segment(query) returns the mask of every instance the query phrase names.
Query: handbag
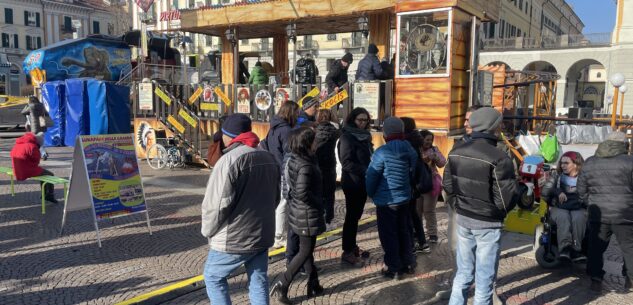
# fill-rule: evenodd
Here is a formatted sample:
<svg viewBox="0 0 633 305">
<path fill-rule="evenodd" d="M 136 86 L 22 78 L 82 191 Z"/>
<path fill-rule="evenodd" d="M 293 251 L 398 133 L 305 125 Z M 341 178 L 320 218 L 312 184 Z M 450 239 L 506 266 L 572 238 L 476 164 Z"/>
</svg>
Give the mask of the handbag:
<svg viewBox="0 0 633 305">
<path fill-rule="evenodd" d="M 558 157 L 559 151 L 557 136 L 555 135 L 550 135 L 548 134 L 545 139 L 542 143 L 540 148 L 540 152 L 547 163 L 556 161 Z"/>
<path fill-rule="evenodd" d="M 212 142 L 209 146 L 207 157 L 208 163 L 210 167 L 214 167 L 215 165 L 221 157 L 222 155 L 222 141 L 220 140 L 221 141 Z"/>
</svg>

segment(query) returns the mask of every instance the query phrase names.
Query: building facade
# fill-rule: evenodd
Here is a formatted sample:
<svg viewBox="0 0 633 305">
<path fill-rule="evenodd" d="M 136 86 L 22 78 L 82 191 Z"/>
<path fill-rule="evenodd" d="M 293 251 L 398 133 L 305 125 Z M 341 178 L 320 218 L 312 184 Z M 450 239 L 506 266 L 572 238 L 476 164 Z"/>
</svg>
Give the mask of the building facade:
<svg viewBox="0 0 633 305">
<path fill-rule="evenodd" d="M 22 63 L 25 57 L 29 52 L 66 39 L 81 38 L 93 34 L 118 35 L 129 29 L 129 14 L 125 9 L 130 4 L 123 2 L 112 3 L 101 0 L 3 0 L 0 4 L 0 22 L 1 42 L 0 49 L 0 64 L 11 66 L 8 72 L 1 72 L 0 79 L 6 81 L 0 87 L 0 94 L 17 95 L 26 95 L 32 91 L 27 84 L 27 78 L 22 71 Z"/>
</svg>

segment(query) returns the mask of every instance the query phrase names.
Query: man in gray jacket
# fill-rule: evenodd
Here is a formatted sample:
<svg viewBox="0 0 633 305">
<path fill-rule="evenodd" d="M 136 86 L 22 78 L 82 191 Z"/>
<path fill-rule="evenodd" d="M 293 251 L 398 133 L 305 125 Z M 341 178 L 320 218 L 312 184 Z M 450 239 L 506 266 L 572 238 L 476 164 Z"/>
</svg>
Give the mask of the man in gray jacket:
<svg viewBox="0 0 633 305">
<path fill-rule="evenodd" d="M 601 291 L 604 273 L 603 268 L 603 255 L 609 244 L 612 235 L 615 235 L 623 255 L 624 263 L 627 267 L 627 276 L 625 280 L 625 288 L 630 289 L 633 278 L 633 156 L 628 155 L 628 144 L 625 134 L 621 132 L 614 132 L 608 135 L 608 139 L 599 145 L 595 155 L 587 159 L 579 175 L 577 183 L 577 189 L 581 202 L 588 206 L 588 230 L 587 234 L 588 254 L 587 272 L 591 277 L 591 289 L 597 292 Z"/>
<path fill-rule="evenodd" d="M 242 114 L 233 114 L 226 119 L 222 127 L 222 140 L 226 147 L 211 174 L 202 205 L 202 235 L 209 239 L 210 249 L 204 271 L 204 278 L 208 295 L 213 305 L 231 304 L 227 280 L 228 276 L 244 263 L 249 279 L 249 297 L 252 305 L 269 304 L 267 271 L 268 265 L 268 248 L 273 245 L 275 226 L 275 210 L 280 198 L 280 168 L 273 155 L 266 151 L 256 149 L 260 139 L 251 131 L 251 119 Z"/>
</svg>

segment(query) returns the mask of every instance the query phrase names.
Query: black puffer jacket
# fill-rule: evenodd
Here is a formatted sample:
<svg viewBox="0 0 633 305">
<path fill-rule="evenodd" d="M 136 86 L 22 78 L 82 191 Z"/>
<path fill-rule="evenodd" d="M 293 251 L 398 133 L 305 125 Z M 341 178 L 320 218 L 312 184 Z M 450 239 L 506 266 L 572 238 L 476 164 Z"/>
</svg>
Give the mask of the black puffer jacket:
<svg viewBox="0 0 633 305">
<path fill-rule="evenodd" d="M 379 60 L 374 54 L 367 54 L 359 63 L 357 69 L 355 77 L 356 80 L 374 80 L 382 78 L 383 74 L 383 70 Z"/>
<path fill-rule="evenodd" d="M 282 162 L 284 159 L 285 152 L 288 150 L 288 146 L 289 134 L 292 129 L 289 123 L 275 115 L 270 122 L 270 128 L 268 133 L 265 139 L 268 147 L 268 151 L 273 154 L 281 169 L 282 169 Z"/>
<path fill-rule="evenodd" d="M 583 208 L 583 204 L 580 200 L 576 187 L 572 187 L 565 184 L 561 180 L 562 175 L 557 172 L 552 172 L 542 188 L 541 195 L 547 203 L 551 205 L 562 209 L 571 210 L 577 210 Z M 567 198 L 565 202 L 561 204 L 559 201 L 558 197 L 561 193 L 565 193 Z"/>
<path fill-rule="evenodd" d="M 322 122 L 317 125 L 316 130 L 315 147 L 316 145 L 316 154 L 320 168 L 336 168 L 336 162 L 335 151 L 336 143 L 340 135 L 340 133 L 336 127 L 332 123 L 328 122 Z"/>
<path fill-rule="evenodd" d="M 334 92 L 334 88 L 343 86 L 344 84 L 348 82 L 348 72 L 349 64 L 346 68 L 342 66 L 340 58 L 332 64 L 328 73 L 326 76 L 326 82 L 328 87 L 329 93 Z"/>
<path fill-rule="evenodd" d="M 491 222 L 501 222 L 517 203 L 513 201 L 517 188 L 517 183 L 510 158 L 500 150 L 496 148 L 496 137 L 487 134 L 473 133 L 473 140 L 453 148 L 448 157 L 448 162 L 444 171 L 443 187 L 449 197 L 448 202 L 454 207 L 458 214 L 474 219 Z"/>
<path fill-rule="evenodd" d="M 292 153 L 287 165 L 288 169 L 288 182 L 290 191 L 289 212 L 288 220 L 291 228 L 295 233 L 301 236 L 315 236 L 325 231 L 324 208 L 322 204 L 322 189 L 321 174 L 317 162 L 316 157 L 304 157 Z"/>
<path fill-rule="evenodd" d="M 605 141 L 599 145 L 595 155 L 587 159 L 578 178 L 577 189 L 582 201 L 588 205 L 589 221 L 610 224 L 633 224 L 633 156 L 627 155 L 627 143 L 612 141 Z"/>
<path fill-rule="evenodd" d="M 359 139 L 354 133 L 348 131 L 344 128 L 338 144 L 338 154 L 342 169 L 341 182 L 344 188 L 354 188 L 361 191 L 366 189 L 365 178 L 366 172 L 371 160 L 372 151 L 371 134 L 368 134 L 366 138 Z"/>
</svg>

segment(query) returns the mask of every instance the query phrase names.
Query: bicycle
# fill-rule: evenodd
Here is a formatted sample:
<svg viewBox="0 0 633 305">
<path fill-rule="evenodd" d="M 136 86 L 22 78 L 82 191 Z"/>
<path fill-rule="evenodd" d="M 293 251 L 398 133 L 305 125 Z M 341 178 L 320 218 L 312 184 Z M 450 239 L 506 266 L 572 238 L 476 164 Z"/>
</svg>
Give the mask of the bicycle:
<svg viewBox="0 0 633 305">
<path fill-rule="evenodd" d="M 152 169 L 161 169 L 166 166 L 171 169 L 178 168 L 183 168 L 186 166 L 185 159 L 186 151 L 178 137 L 174 137 L 170 138 L 157 138 L 157 143 L 152 145 L 147 151 L 147 162 Z"/>
</svg>

